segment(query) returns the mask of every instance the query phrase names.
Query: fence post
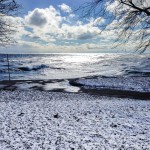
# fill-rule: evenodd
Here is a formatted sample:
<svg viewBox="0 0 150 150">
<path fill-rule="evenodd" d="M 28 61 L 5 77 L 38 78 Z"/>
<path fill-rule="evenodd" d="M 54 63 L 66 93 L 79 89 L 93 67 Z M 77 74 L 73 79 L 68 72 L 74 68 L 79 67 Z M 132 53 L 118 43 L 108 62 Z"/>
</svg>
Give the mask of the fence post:
<svg viewBox="0 0 150 150">
<path fill-rule="evenodd" d="M 10 82 L 10 68 L 9 59 L 9 55 L 7 53 L 7 56 L 8 68 L 9 80 Z"/>
</svg>

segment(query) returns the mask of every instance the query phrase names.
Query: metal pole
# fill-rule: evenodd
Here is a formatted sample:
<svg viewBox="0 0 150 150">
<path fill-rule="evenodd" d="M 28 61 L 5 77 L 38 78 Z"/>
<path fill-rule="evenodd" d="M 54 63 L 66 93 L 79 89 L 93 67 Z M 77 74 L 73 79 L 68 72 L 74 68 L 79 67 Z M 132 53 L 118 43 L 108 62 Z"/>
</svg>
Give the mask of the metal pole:
<svg viewBox="0 0 150 150">
<path fill-rule="evenodd" d="M 10 68 L 9 61 L 9 57 L 7 53 L 7 56 L 8 68 L 9 80 L 10 82 Z"/>
</svg>

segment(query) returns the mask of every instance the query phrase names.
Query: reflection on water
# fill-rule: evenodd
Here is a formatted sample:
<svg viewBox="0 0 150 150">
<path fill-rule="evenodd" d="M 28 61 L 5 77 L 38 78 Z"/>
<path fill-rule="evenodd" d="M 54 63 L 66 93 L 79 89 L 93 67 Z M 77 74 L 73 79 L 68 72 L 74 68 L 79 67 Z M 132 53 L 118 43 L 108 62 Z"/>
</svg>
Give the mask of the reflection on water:
<svg viewBox="0 0 150 150">
<path fill-rule="evenodd" d="M 24 55 L 9 55 L 10 59 L 10 64 L 11 78 L 14 79 L 63 79 L 83 77 L 90 76 L 106 76 L 110 77 L 117 76 L 150 76 L 150 54 L 141 55 L 121 54 L 44 54 L 39 55 L 31 54 L 26 54 Z M 8 78 L 7 70 L 7 66 L 6 55 L 0 55 L 0 80 L 3 80 Z"/>
</svg>

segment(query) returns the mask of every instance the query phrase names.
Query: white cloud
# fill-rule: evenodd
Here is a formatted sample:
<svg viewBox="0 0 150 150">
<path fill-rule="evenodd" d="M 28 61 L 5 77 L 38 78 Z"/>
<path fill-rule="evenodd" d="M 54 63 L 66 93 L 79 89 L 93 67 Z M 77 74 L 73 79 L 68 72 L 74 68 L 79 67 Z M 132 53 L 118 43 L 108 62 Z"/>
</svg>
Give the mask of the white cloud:
<svg viewBox="0 0 150 150">
<path fill-rule="evenodd" d="M 38 26 L 36 27 L 41 27 L 45 26 L 48 22 L 48 18 L 46 13 L 44 13 L 46 12 L 41 9 L 36 8 L 34 11 L 30 12 L 29 12 L 28 16 L 25 17 L 26 20 L 29 25 Z"/>
<path fill-rule="evenodd" d="M 60 9 L 65 12 L 70 13 L 72 12 L 72 9 L 67 5 L 63 3 L 64 4 L 59 5 Z"/>
<path fill-rule="evenodd" d="M 87 39 L 97 38 L 97 36 L 100 32 L 100 29 L 96 27 L 91 26 L 90 24 L 78 25 L 72 25 L 72 26 L 65 24 L 63 24 L 61 28 L 61 38 L 70 39 L 86 40 Z"/>
<path fill-rule="evenodd" d="M 32 28 L 33 32 L 31 33 L 27 33 L 26 37 L 29 37 L 30 41 L 31 39 L 39 42 L 39 40 L 40 40 L 47 43 L 50 42 L 58 40 L 85 40 L 89 39 L 98 38 L 100 31 L 100 29 L 95 25 L 97 24 L 104 19 L 100 18 L 99 18 L 95 20 L 89 20 L 89 23 L 83 23 L 83 22 L 76 19 L 75 21 L 75 14 L 68 14 L 67 16 L 63 17 L 59 12 L 59 10 L 57 10 L 52 6 L 48 7 L 50 8 L 41 9 L 37 8 L 32 11 L 29 12 L 27 16 L 26 14 L 24 21 L 26 25 L 27 28 Z M 38 13 L 38 17 L 37 15 Z"/>
<path fill-rule="evenodd" d="M 143 1 L 139 0 L 133 0 L 134 5 L 136 5 L 136 6 L 144 8 L 145 7 L 149 7 L 150 5 L 150 0 L 141 0 Z"/>
<path fill-rule="evenodd" d="M 62 19 L 58 11 L 56 11 L 56 9 L 52 6 L 48 7 L 50 8 L 41 9 L 37 8 L 32 11 L 29 12 L 27 16 L 25 16 L 25 22 L 29 25 L 33 26 L 40 27 L 40 28 L 45 26 L 49 24 L 54 25 L 54 27 L 57 23 L 61 22 L 61 18 Z"/>
<path fill-rule="evenodd" d="M 46 52 L 50 52 L 54 51 L 59 52 L 59 51 L 63 52 L 75 52 L 90 51 L 99 49 L 103 50 L 110 46 L 107 42 L 101 43 L 105 40 L 106 41 L 112 40 L 110 39 L 114 37 L 114 32 L 104 32 L 100 35 L 101 31 L 100 29 L 101 28 L 97 27 L 106 21 L 102 18 L 93 19 L 93 18 L 87 21 L 86 23 L 80 20 L 78 20 L 76 15 L 72 13 L 69 13 L 64 16 L 60 13 L 60 11 L 55 9 L 52 5 L 47 8 L 42 9 L 38 8 L 37 8 L 31 11 L 26 15 L 22 18 L 15 19 L 20 21 L 20 28 L 18 28 L 18 32 L 16 35 L 19 49 L 23 49 L 23 47 L 27 47 L 27 49 L 32 49 L 36 51 Z M 93 43 L 97 43 L 94 41 L 100 41 L 96 44 Z"/>
</svg>

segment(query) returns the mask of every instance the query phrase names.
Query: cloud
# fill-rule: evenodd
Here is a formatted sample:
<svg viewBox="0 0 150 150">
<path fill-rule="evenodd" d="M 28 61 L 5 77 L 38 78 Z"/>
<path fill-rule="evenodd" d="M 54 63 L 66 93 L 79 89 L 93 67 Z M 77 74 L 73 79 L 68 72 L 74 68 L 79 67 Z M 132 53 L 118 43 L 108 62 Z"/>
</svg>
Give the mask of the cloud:
<svg viewBox="0 0 150 150">
<path fill-rule="evenodd" d="M 105 19 L 101 17 L 96 18 L 93 22 L 93 25 L 96 26 L 96 25 L 100 25 L 105 22 Z"/>
<path fill-rule="evenodd" d="M 100 25 L 106 21 L 102 18 L 95 18 L 97 19 L 92 18 L 90 19 L 85 22 L 82 20 L 78 20 L 77 15 L 70 12 L 71 8 L 63 7 L 62 6 L 68 6 L 63 4 L 62 3 L 61 8 L 60 5 L 58 10 L 52 6 L 50 6 L 47 8 L 36 8 L 23 17 L 18 19 L 16 19 L 20 21 L 20 25 L 19 32 L 15 35 L 18 43 L 17 42 L 19 48 L 24 50 L 25 52 L 25 48 L 29 49 L 33 49 L 33 51 L 50 52 L 54 51 L 59 52 L 74 52 L 91 51 L 95 49 L 96 50 L 105 49 L 110 46 L 107 42 L 111 40 L 114 36 L 114 32 L 104 32 L 100 35 L 101 31 L 99 27 L 99 25 Z M 64 14 L 59 10 L 62 9 L 66 11 L 72 13 L 66 13 L 64 17 Z M 15 22 L 15 18 L 13 18 L 14 20 Z M 104 42 L 104 38 L 105 40 L 106 42 Z"/>
<path fill-rule="evenodd" d="M 92 25 L 90 23 L 88 24 L 72 25 L 72 26 L 65 24 L 62 25 L 61 30 L 61 37 L 59 38 L 64 38 L 70 40 L 85 40 L 95 38 L 99 38 L 96 36 L 100 33 L 100 29 L 97 27 L 90 26 Z"/>
<path fill-rule="evenodd" d="M 150 6 L 150 1 L 148 0 L 140 1 L 142 0 L 133 0 L 133 2 L 135 6 L 142 7 L 142 8 Z"/>
<path fill-rule="evenodd" d="M 27 16 L 25 16 L 25 21 L 29 26 L 32 25 L 30 26 L 40 27 L 38 28 L 44 27 L 49 24 L 52 25 L 54 25 L 55 26 L 57 22 L 58 24 L 61 20 L 62 19 L 58 11 L 52 6 L 48 7 L 50 8 L 41 9 L 37 8 L 32 11 L 29 12 Z"/>
<path fill-rule="evenodd" d="M 104 20 L 102 18 L 98 18 L 95 20 L 89 20 L 89 22 L 87 23 L 82 22 L 84 21 L 79 21 L 76 16 L 76 15 L 72 13 L 65 16 L 64 16 L 57 10 L 52 6 L 48 7 L 50 8 L 41 9 L 37 8 L 32 11 L 29 12 L 24 18 L 25 18 L 24 21 L 26 25 L 26 28 L 28 28 L 32 29 L 32 32 L 26 34 L 26 40 L 28 36 L 29 41 L 31 40 L 35 40 L 35 42 L 39 42 L 40 41 L 46 43 L 57 41 L 66 40 L 86 40 L 90 39 L 99 38 L 100 29 L 97 27 L 95 26 Z"/>
<path fill-rule="evenodd" d="M 43 10 L 41 9 L 36 8 L 34 11 L 30 12 L 29 12 L 28 16 L 25 17 L 27 18 L 25 18 L 28 23 L 29 24 L 34 26 L 41 27 L 45 26 L 48 22 L 47 16 Z"/>
<path fill-rule="evenodd" d="M 70 13 L 72 12 L 72 9 L 67 5 L 63 3 L 64 4 L 59 5 L 60 9 L 65 12 Z"/>
</svg>

